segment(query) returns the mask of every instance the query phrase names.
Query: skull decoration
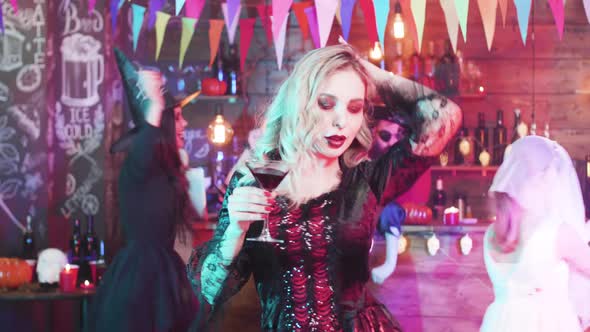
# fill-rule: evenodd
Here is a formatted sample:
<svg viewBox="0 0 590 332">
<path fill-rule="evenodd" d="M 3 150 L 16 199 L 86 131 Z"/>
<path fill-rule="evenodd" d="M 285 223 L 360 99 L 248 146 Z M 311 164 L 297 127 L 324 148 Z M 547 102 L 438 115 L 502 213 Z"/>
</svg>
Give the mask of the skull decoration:
<svg viewBox="0 0 590 332">
<path fill-rule="evenodd" d="M 59 276 L 60 272 L 67 263 L 67 257 L 61 250 L 53 248 L 49 248 L 42 251 L 39 255 L 37 265 L 37 271 L 38 279 L 40 283 L 55 283 L 59 282 Z"/>
</svg>

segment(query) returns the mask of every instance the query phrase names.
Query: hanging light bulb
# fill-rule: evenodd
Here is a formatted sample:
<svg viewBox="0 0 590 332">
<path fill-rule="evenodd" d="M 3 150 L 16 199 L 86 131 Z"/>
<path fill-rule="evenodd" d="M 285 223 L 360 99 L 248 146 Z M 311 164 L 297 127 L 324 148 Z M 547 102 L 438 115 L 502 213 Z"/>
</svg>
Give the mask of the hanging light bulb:
<svg viewBox="0 0 590 332">
<path fill-rule="evenodd" d="M 473 241 L 472 240 L 469 236 L 468 234 L 463 235 L 460 240 L 460 245 L 461 253 L 464 255 L 468 255 L 472 249 L 473 245 Z"/>
<path fill-rule="evenodd" d="M 207 135 L 210 142 L 217 145 L 224 145 L 231 141 L 233 134 L 233 130 L 231 126 L 225 119 L 223 116 L 223 109 L 219 103 L 216 107 L 215 117 L 213 121 L 209 125 L 207 131 Z"/>
<path fill-rule="evenodd" d="M 398 243 L 398 255 L 404 253 L 406 250 L 408 246 L 408 242 L 407 238 L 403 235 L 402 234 L 399 238 Z"/>
<path fill-rule="evenodd" d="M 428 253 L 432 256 L 436 255 L 436 254 L 440 248 L 440 242 L 439 240 L 434 233 L 433 234 L 427 241 L 427 247 Z"/>
<path fill-rule="evenodd" d="M 398 0 L 395 5 L 395 13 L 393 26 L 394 38 L 399 39 L 400 39 L 404 38 L 405 34 L 405 27 L 403 19 L 401 13 L 401 6 Z"/>
<path fill-rule="evenodd" d="M 383 53 L 380 46 L 379 42 L 375 42 L 373 49 L 370 50 L 369 55 L 370 59 L 374 61 L 381 61 L 383 58 Z"/>
</svg>

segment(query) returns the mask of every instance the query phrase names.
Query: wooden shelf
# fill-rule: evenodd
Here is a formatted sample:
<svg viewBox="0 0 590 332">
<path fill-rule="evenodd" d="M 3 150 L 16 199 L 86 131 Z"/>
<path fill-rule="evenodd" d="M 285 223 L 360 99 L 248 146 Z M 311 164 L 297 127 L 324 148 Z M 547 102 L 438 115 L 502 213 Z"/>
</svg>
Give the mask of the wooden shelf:
<svg viewBox="0 0 590 332">
<path fill-rule="evenodd" d="M 433 166 L 429 169 L 433 172 L 451 172 L 455 177 L 458 173 L 477 172 L 481 172 L 482 176 L 487 176 L 488 172 L 493 173 L 497 172 L 498 166 L 489 166 L 485 167 L 479 166 Z"/>
<path fill-rule="evenodd" d="M 481 100 L 485 98 L 486 96 L 486 94 L 479 94 L 475 93 L 473 94 L 461 94 L 457 97 L 462 100 Z"/>
<path fill-rule="evenodd" d="M 201 101 L 216 102 L 223 102 L 232 104 L 235 103 L 241 102 L 243 100 L 238 96 L 227 95 L 219 96 L 212 96 L 200 95 L 199 97 L 194 100 L 197 102 Z"/>
</svg>

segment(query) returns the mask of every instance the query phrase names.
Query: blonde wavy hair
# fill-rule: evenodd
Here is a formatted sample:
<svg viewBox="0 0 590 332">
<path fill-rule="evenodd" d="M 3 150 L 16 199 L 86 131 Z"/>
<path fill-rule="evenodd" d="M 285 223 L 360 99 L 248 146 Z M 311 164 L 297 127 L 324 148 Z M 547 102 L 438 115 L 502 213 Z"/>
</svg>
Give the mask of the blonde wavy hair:
<svg viewBox="0 0 590 332">
<path fill-rule="evenodd" d="M 365 103 L 363 123 L 352 144 L 343 154 L 343 161 L 347 167 L 354 167 L 366 159 L 372 143 L 372 137 L 369 125 L 371 109 L 369 101 L 374 94 L 375 88 L 366 70 L 361 63 L 355 50 L 350 45 L 336 45 L 314 50 L 308 53 L 295 65 L 294 69 L 283 83 L 273 101 L 262 116 L 263 133 L 252 150 L 251 158 L 260 160 L 267 159 L 272 154 L 278 152 L 280 159 L 288 163 L 291 167 L 286 193 L 287 196 L 297 190 L 294 182 L 300 169 L 305 169 L 314 163 L 314 142 L 321 136 L 316 127 L 321 114 L 312 110 L 317 103 L 318 90 L 322 83 L 335 72 L 343 70 L 352 70 L 357 73 L 365 85 Z M 254 182 L 254 178 L 243 163 L 236 168 L 245 176 L 240 180 L 239 185 L 248 184 Z M 293 202 L 297 204 L 303 204 L 305 200 Z M 292 195 L 297 198 L 302 195 Z"/>
</svg>

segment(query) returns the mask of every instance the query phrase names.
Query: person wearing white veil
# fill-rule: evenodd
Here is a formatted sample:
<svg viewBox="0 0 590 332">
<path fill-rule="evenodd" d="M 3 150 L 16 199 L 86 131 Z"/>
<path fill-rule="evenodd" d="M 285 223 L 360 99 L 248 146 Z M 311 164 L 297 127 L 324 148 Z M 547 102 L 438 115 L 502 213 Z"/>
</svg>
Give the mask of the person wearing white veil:
<svg viewBox="0 0 590 332">
<path fill-rule="evenodd" d="M 587 309 L 589 303 L 588 296 L 570 296 L 589 289 L 590 265 L 590 249 L 587 244 L 588 236 L 585 226 L 584 206 L 579 183 L 571 160 L 565 149 L 555 142 L 539 136 L 527 136 L 516 141 L 497 173 L 489 190 L 495 201 L 497 214 L 495 222 L 487 229 L 484 239 L 484 260 L 494 291 L 495 298 L 486 311 L 480 331 L 487 332 L 517 331 L 522 332 L 564 331 L 582 331 L 582 323 L 588 321 L 590 314 Z M 583 274 L 570 278 L 571 274 Z"/>
</svg>

